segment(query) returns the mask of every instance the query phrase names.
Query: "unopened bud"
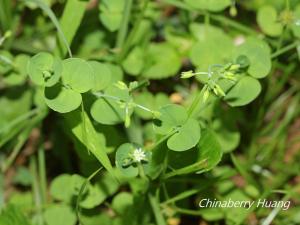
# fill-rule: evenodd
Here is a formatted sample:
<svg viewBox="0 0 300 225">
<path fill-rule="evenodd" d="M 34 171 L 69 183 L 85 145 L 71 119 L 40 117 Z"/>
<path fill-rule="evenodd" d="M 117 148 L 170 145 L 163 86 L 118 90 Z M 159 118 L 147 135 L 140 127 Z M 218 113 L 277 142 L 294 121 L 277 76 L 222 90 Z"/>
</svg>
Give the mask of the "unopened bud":
<svg viewBox="0 0 300 225">
<path fill-rule="evenodd" d="M 181 78 L 184 79 L 185 79 L 195 76 L 195 74 L 191 69 L 190 71 L 186 71 L 181 73 Z"/>
</svg>

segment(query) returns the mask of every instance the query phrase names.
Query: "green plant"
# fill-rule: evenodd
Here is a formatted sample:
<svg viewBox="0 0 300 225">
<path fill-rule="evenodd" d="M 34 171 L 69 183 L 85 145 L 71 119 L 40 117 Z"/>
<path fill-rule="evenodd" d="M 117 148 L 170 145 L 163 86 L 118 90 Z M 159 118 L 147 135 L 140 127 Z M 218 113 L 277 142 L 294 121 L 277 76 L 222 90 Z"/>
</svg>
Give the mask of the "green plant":
<svg viewBox="0 0 300 225">
<path fill-rule="evenodd" d="M 73 225 L 77 223 L 94 225 L 121 224 L 189 224 L 192 217 L 218 224 L 247 224 L 249 220 L 261 220 L 263 224 L 296 224 L 300 221 L 295 212 L 300 209 L 298 205 L 286 212 L 265 208 L 214 208 L 198 209 L 199 199 L 207 198 L 229 200 L 257 201 L 264 198 L 300 201 L 296 193 L 300 186 L 284 183 L 298 175 L 299 165 L 286 168 L 283 159 L 289 154 L 299 158 L 299 153 L 289 153 L 287 140 L 298 142 L 299 135 L 295 137 L 287 133 L 299 116 L 299 78 L 292 74 L 299 72 L 297 52 L 292 50 L 299 47 L 299 4 L 294 0 L 260 1 L 210 1 L 174 0 L 152 1 L 117 0 L 87 1 L 73 0 L 59 1 L 25 0 L 18 2 L 6 0 L 0 0 L 4 10 L 0 10 L 0 28 L 2 35 L 0 42 L 0 90 L 3 94 L 0 98 L 0 146 L 4 152 L 0 154 L 1 178 L 9 178 L 9 171 L 14 171 L 17 175 L 11 185 L 24 187 L 24 191 L 16 191 L 8 198 L 4 198 L 0 188 L 0 225 L 21 224 Z M 21 165 L 13 163 L 21 157 Z M 267 137 L 263 146 L 261 137 Z M 260 30 L 255 27 L 256 20 Z"/>
</svg>

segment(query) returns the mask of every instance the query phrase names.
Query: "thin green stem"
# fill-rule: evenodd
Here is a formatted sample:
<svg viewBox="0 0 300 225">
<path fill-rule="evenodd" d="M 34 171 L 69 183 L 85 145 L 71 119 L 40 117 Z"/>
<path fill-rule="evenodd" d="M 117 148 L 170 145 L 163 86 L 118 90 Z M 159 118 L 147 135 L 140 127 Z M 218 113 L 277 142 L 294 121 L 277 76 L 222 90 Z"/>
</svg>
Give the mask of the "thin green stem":
<svg viewBox="0 0 300 225">
<path fill-rule="evenodd" d="M 163 211 L 161 210 L 159 202 L 156 196 L 150 193 L 149 192 L 148 197 L 149 201 L 151 206 L 156 220 L 156 224 L 159 225 L 166 225 L 165 219 L 164 218 L 161 212 Z"/>
<path fill-rule="evenodd" d="M 125 0 L 125 5 L 123 13 L 122 21 L 121 26 L 118 32 L 116 46 L 116 48 L 122 48 L 123 44 L 124 44 L 128 29 L 128 26 L 130 18 L 130 14 L 132 6 L 133 0 L 127 0 L 126 2 Z"/>
<path fill-rule="evenodd" d="M 42 202 L 44 205 L 47 201 L 47 186 L 46 169 L 45 151 L 41 144 L 38 150 L 38 168 L 39 172 L 40 186 L 41 190 Z"/>
<path fill-rule="evenodd" d="M 271 55 L 272 60 L 273 59 L 291 50 L 295 48 L 299 45 L 300 42 L 298 40 L 294 42 L 280 49 L 279 49 Z"/>
</svg>

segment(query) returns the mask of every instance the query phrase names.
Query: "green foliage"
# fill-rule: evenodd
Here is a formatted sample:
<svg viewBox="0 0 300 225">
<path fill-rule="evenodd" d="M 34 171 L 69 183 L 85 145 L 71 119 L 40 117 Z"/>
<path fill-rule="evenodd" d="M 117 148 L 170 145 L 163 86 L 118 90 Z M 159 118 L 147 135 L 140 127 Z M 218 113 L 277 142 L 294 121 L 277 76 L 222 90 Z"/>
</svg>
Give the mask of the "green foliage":
<svg viewBox="0 0 300 225">
<path fill-rule="evenodd" d="M 199 201 L 203 199 L 255 201 L 261 199 L 297 201 L 299 188 L 295 181 L 299 173 L 299 155 L 297 151 L 299 110 L 299 68 L 300 6 L 297 0 L 234 1 L 230 0 L 186 0 L 136 1 L 108 0 L 96 1 L 74 0 L 24 0 L 19 2 L 0 0 L 0 197 L 0 225 L 79 225 L 154 225 L 198 223 L 229 224 L 246 224 L 253 218 L 264 224 L 298 224 L 297 214 L 299 207 L 293 206 L 288 211 L 269 208 L 199 208 Z"/>
</svg>

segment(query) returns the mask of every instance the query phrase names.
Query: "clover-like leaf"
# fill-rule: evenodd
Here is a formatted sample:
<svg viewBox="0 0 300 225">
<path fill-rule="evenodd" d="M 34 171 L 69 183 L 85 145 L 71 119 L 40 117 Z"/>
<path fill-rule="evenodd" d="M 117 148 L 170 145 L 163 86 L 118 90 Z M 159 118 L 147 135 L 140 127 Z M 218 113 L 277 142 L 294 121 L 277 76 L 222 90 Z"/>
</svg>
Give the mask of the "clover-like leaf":
<svg viewBox="0 0 300 225">
<path fill-rule="evenodd" d="M 7 51 L 1 50 L 0 53 L 0 73 L 1 75 L 5 74 L 11 70 L 12 70 L 13 66 L 12 68 L 13 61 L 13 57 L 11 53 Z"/>
<path fill-rule="evenodd" d="M 273 6 L 269 5 L 265 5 L 260 8 L 259 9 L 257 13 L 257 22 L 260 27 L 265 34 L 275 37 L 280 35 L 281 34 L 283 29 L 283 25 L 278 21 L 278 15 L 276 10 Z"/>
<path fill-rule="evenodd" d="M 65 85 L 70 87 L 75 91 L 81 93 L 87 92 L 88 91 L 93 88 L 95 84 L 93 68 L 85 61 L 81 59 L 77 58 L 70 58 L 63 61 L 63 67 L 62 80 L 64 84 Z"/>
<path fill-rule="evenodd" d="M 49 53 L 45 52 L 41 52 L 32 57 L 29 61 L 27 65 L 27 72 L 29 75 L 32 81 L 37 85 L 49 87 L 55 85 L 59 80 L 61 76 L 63 69 L 63 68 L 62 64 L 60 60 L 54 57 Z"/>
<path fill-rule="evenodd" d="M 126 59 L 122 62 L 122 65 L 125 71 L 131 75 L 136 76 L 140 74 L 141 73 L 145 63 L 144 56 L 144 51 L 139 47 L 135 47 L 128 55 Z"/>
<path fill-rule="evenodd" d="M 98 122 L 104 124 L 110 125 L 120 123 L 124 121 L 125 121 L 126 115 L 126 104 L 129 104 L 131 98 L 129 94 L 128 90 L 122 90 L 114 86 L 110 86 L 104 93 L 104 97 L 99 97 L 93 104 L 91 108 L 91 114 L 94 119 Z M 133 110 L 129 105 L 128 108 L 128 116 L 132 115 Z M 108 96 L 112 96 L 112 98 L 110 97 L 105 97 L 105 95 Z M 116 99 L 113 98 L 115 97 Z"/>
<path fill-rule="evenodd" d="M 112 32 L 118 30 L 121 24 L 123 16 L 123 12 L 125 3 L 123 0 L 102 0 L 99 6 L 100 12 L 100 19 L 104 26 Z"/>
<path fill-rule="evenodd" d="M 248 76 L 244 76 L 239 80 L 237 84 L 236 84 L 229 90 L 224 99 L 226 100 L 229 105 L 234 106 L 242 106 L 247 104 L 254 100 L 260 93 L 261 91 L 261 86 L 260 82 L 256 79 L 252 77 Z"/>
<path fill-rule="evenodd" d="M 66 205 L 51 205 L 50 207 L 46 208 L 43 214 L 43 218 L 44 218 L 47 225 L 75 225 L 76 223 L 76 216 L 75 211 L 73 211 L 71 207 Z"/>
<path fill-rule="evenodd" d="M 107 65 L 106 64 L 95 61 L 90 61 L 89 64 L 92 67 L 94 76 L 94 85 L 93 90 L 95 91 L 99 91 L 104 89 L 110 84 L 111 80 L 111 71 Z"/>
<path fill-rule="evenodd" d="M 167 95 L 163 93 L 159 93 L 155 95 L 154 95 L 149 92 L 142 92 L 133 97 L 136 103 L 148 108 L 154 111 L 159 110 L 160 106 L 161 108 L 162 106 L 170 103 L 170 101 Z M 151 119 L 153 118 L 153 114 L 150 112 L 148 112 L 137 107 L 136 106 L 135 111 L 137 114 L 139 116 L 144 119 Z"/>
<path fill-rule="evenodd" d="M 62 113 L 66 113 L 74 110 L 79 107 L 82 101 L 82 99 L 81 94 L 77 92 L 58 83 L 52 87 L 46 87 L 44 91 L 44 95 L 45 101 L 48 106 L 55 111 Z"/>
<path fill-rule="evenodd" d="M 147 173 L 149 169 L 149 163 L 151 160 L 151 152 L 147 151 L 145 151 L 138 145 L 130 143 L 126 143 L 124 144 L 123 144 L 117 149 L 116 154 L 116 167 L 121 171 L 124 176 L 130 177 L 134 177 L 138 175 L 139 171 L 139 164 L 143 166 L 142 167 L 144 171 L 144 173 Z"/>
<path fill-rule="evenodd" d="M 174 151 L 185 151 L 194 147 L 199 142 L 200 136 L 200 127 L 198 121 L 194 119 L 188 119 L 179 129 L 178 127 L 178 132 L 173 135 L 168 139 L 167 144 L 168 148 Z"/>
<path fill-rule="evenodd" d="M 190 56 L 192 63 L 196 66 L 198 70 L 203 71 L 208 71 L 209 67 L 214 64 L 223 64 L 232 58 L 233 42 L 229 36 L 225 34 L 222 30 L 213 26 L 206 26 L 203 24 L 193 24 L 189 27 L 197 40 L 192 47 L 190 52 Z"/>
<path fill-rule="evenodd" d="M 245 43 L 244 43 L 237 48 L 236 51 L 235 56 L 245 55 L 248 59 L 250 63 L 250 64 L 248 68 L 248 73 L 252 76 L 256 78 L 262 78 L 266 76 L 267 76 L 271 69 L 271 60 L 270 49 L 267 43 L 262 40 L 255 38 L 248 38 Z"/>
<path fill-rule="evenodd" d="M 147 58 L 147 62 L 143 71 L 142 75 L 147 78 L 154 79 L 161 79 L 166 78 L 172 76 L 176 74 L 180 68 L 181 64 L 180 58 L 178 52 L 171 45 L 164 43 L 162 43 L 156 44 L 153 43 L 148 46 L 145 57 Z"/>
<path fill-rule="evenodd" d="M 185 108 L 182 106 L 174 104 L 169 104 L 160 108 L 159 113 L 160 111 L 160 115 L 159 120 L 154 121 L 154 126 L 156 133 L 162 134 L 166 135 L 173 131 L 180 126 L 181 126 L 185 123 L 188 118 L 188 116 Z"/>
<path fill-rule="evenodd" d="M 231 0 L 185 0 L 186 3 L 196 9 L 207 10 L 211 11 L 216 12 L 224 10 L 224 9 L 232 4 Z"/>
</svg>

